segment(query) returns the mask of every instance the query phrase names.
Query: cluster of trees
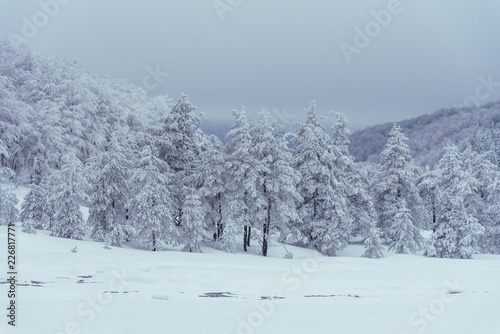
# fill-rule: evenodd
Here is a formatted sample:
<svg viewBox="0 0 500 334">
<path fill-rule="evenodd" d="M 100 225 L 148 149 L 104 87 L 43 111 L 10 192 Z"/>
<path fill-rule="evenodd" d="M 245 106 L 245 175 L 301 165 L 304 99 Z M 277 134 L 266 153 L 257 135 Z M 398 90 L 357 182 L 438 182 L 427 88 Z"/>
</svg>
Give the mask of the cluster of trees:
<svg viewBox="0 0 500 334">
<path fill-rule="evenodd" d="M 424 252 L 427 256 L 469 258 L 478 251 L 500 253 L 500 177 L 497 138 L 478 131 L 463 150 L 449 144 L 442 150 L 440 161 L 431 168 L 422 169 L 413 164 L 407 139 L 398 125 L 393 125 L 378 164 L 356 164 L 349 150 L 347 121 L 344 115 L 335 112 L 330 129 L 325 126 L 326 120 L 317 115 L 314 101 L 306 111 L 305 121 L 297 124 L 295 133 L 283 134 L 276 120 L 264 109 L 256 121 L 248 122 L 245 111 L 233 111 L 234 121 L 224 144 L 216 137 L 207 135 L 200 129 L 201 119 L 185 94 L 172 105 L 166 97 L 151 99 L 140 89 L 115 80 L 99 77 L 74 64 L 32 56 L 29 52 L 0 43 L 0 214 L 0 224 L 20 220 L 26 233 L 36 233 L 37 229 L 50 230 L 53 236 L 77 239 L 88 237 L 111 246 L 120 246 L 131 240 L 152 251 L 159 250 L 162 243 L 182 245 L 185 252 L 201 252 L 204 245 L 234 253 L 238 242 L 245 252 L 252 242 L 257 242 L 266 257 L 272 236 L 279 241 L 316 249 L 323 254 L 333 256 L 354 240 L 364 240 L 366 257 L 375 258 L 383 256 L 384 245 L 398 253 Z M 33 185 L 18 213 L 12 189 L 13 179 Z M 425 244 L 422 230 L 432 230 L 432 238 Z M 80 206 L 89 207 L 88 220 L 83 218 Z"/>
</svg>

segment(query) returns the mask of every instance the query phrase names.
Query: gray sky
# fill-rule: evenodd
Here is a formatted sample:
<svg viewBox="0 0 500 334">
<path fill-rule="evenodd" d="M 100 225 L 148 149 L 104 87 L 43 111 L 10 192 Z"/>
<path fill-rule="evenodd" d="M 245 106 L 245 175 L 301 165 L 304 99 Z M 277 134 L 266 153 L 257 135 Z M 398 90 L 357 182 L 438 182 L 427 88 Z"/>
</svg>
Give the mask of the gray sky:
<svg viewBox="0 0 500 334">
<path fill-rule="evenodd" d="M 288 0 L 84 0 L 60 0 L 22 1 L 0 0 L 0 39 L 15 36 L 23 38 L 30 48 L 45 55 L 80 59 L 84 66 L 117 78 L 127 78 L 132 82 L 150 89 L 149 95 L 167 94 L 176 99 L 181 92 L 187 93 L 194 104 L 210 118 L 231 118 L 231 109 L 245 105 L 250 115 L 264 107 L 273 111 L 284 122 L 301 119 L 304 110 L 312 99 L 317 100 L 319 113 L 326 115 L 331 109 L 345 113 L 353 128 L 412 117 L 457 104 L 482 103 L 500 98 L 500 0 L 471 1 L 443 0 L 399 0 L 380 1 Z M 156 80 L 150 71 L 161 71 Z M 38 31 L 27 28 L 32 23 Z M 373 13 L 380 13 L 377 21 Z M 44 10 L 40 3 L 48 4 Z"/>
</svg>

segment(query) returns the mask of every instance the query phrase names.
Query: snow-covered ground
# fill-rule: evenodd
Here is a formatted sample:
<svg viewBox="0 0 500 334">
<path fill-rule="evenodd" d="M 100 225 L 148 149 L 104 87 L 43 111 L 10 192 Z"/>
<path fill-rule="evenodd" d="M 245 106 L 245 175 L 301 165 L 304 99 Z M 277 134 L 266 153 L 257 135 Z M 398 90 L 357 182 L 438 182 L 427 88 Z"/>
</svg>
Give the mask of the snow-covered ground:
<svg viewBox="0 0 500 334">
<path fill-rule="evenodd" d="M 129 247 L 104 249 L 102 243 L 54 238 L 42 231 L 35 235 L 22 234 L 18 226 L 17 248 L 18 270 L 17 328 L 7 325 L 6 243 L 7 227 L 0 227 L 0 249 L 5 251 L 1 261 L 0 284 L 0 303 L 4 313 L 0 333 L 92 333 L 121 334 L 142 333 L 358 333 L 362 334 L 465 333 L 496 333 L 500 328 L 500 256 L 477 255 L 474 260 L 453 260 L 387 253 L 383 259 L 365 259 L 359 257 L 363 250 L 361 245 L 352 245 L 337 257 L 326 258 L 311 250 L 287 246 L 294 259 L 285 259 L 285 248 L 274 242 L 266 259 L 257 253 L 258 245 L 254 244 L 248 253 L 227 254 L 207 248 L 205 254 L 190 254 L 167 248 L 158 253 Z M 77 253 L 70 252 L 76 246 Z"/>
</svg>

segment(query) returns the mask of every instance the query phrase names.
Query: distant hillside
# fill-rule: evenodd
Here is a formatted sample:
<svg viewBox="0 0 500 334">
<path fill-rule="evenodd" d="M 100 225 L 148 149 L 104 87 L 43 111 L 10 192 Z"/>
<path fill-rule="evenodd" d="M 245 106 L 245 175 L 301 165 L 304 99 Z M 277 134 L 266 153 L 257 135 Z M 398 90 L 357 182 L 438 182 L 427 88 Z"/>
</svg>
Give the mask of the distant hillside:
<svg viewBox="0 0 500 334">
<path fill-rule="evenodd" d="M 478 108 L 456 108 L 442 109 L 436 112 L 407 120 L 397 122 L 409 139 L 409 144 L 415 163 L 422 166 L 426 165 L 433 166 L 440 157 L 442 147 L 448 143 L 456 144 L 461 149 L 470 142 L 477 133 L 492 135 L 498 144 L 500 138 L 500 101 L 486 104 Z M 351 143 L 350 150 L 356 161 L 363 161 L 377 163 L 386 142 L 390 130 L 394 123 L 387 123 L 369 127 L 363 130 L 353 132 L 350 137 Z M 496 147 L 500 150 L 500 143 Z"/>
</svg>

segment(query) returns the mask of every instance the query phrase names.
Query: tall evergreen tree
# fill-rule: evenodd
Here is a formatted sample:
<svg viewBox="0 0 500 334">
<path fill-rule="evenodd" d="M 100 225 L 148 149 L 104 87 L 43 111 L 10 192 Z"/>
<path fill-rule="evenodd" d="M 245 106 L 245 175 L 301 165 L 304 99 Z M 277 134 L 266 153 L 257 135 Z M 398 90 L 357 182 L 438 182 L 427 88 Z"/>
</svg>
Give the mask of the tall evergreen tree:
<svg viewBox="0 0 500 334">
<path fill-rule="evenodd" d="M 48 223 L 48 217 L 46 209 L 47 201 L 47 192 L 40 186 L 35 185 L 26 196 L 22 204 L 20 218 L 23 227 L 23 231 L 27 233 L 36 234 L 36 229 L 43 229 L 47 227 Z"/>
<path fill-rule="evenodd" d="M 181 225 L 182 208 L 184 200 L 188 194 L 190 186 L 188 180 L 194 171 L 199 162 L 199 155 L 202 150 L 204 142 L 203 134 L 200 128 L 200 117 L 195 114 L 196 109 L 188 99 L 188 95 L 182 94 L 169 113 L 161 120 L 161 127 L 157 132 L 159 157 L 167 162 L 175 176 L 175 182 L 176 186 L 174 195 L 178 204 L 178 213 L 176 216 L 176 224 Z"/>
<path fill-rule="evenodd" d="M 437 203 L 438 212 L 437 217 L 437 228 L 426 248 L 426 255 L 447 258 L 471 258 L 477 251 L 477 244 L 479 239 L 484 233 L 484 227 L 479 224 L 476 218 L 472 216 L 467 208 L 467 198 L 473 194 L 474 190 L 473 186 L 475 182 L 474 178 L 465 170 L 459 154 L 455 146 L 446 146 L 444 154 L 437 166 L 439 177 Z"/>
<path fill-rule="evenodd" d="M 422 199 L 424 210 L 425 208 L 424 217 L 425 221 L 423 224 L 423 228 L 428 228 L 435 231 L 437 222 L 436 194 L 437 190 L 438 176 L 435 170 L 433 170 L 426 166 L 425 171 L 418 177 L 417 182 L 417 187 L 420 195 Z"/>
<path fill-rule="evenodd" d="M 402 132 L 398 125 L 394 125 L 389 135 L 386 147 L 382 153 L 381 159 L 378 169 L 374 187 L 375 200 L 375 204 L 378 215 L 378 225 L 382 230 L 385 239 L 389 241 L 399 241 L 394 239 L 396 236 L 390 231 L 395 231 L 392 227 L 395 222 L 395 215 L 399 210 L 400 199 L 404 199 L 406 203 L 406 207 L 409 209 L 413 224 L 417 227 L 422 226 L 422 202 L 416 187 L 417 168 L 412 164 L 409 147 L 406 143 L 407 139 Z"/>
<path fill-rule="evenodd" d="M 88 225 L 91 227 L 92 231 L 91 237 L 98 241 L 103 241 L 112 246 L 121 246 L 123 242 L 128 240 L 132 233 L 127 218 L 127 214 L 125 206 L 129 196 L 128 181 L 130 164 L 124 154 L 121 146 L 118 142 L 117 134 L 113 133 L 110 137 L 105 151 L 90 160 L 89 165 L 91 184 L 91 201 L 89 211 Z"/>
<path fill-rule="evenodd" d="M 129 201 L 128 206 L 128 210 L 132 226 L 136 232 L 136 238 L 140 243 L 153 251 L 157 251 L 159 242 L 164 241 L 173 244 L 178 244 L 180 235 L 178 227 L 174 224 L 174 217 L 176 213 L 177 207 L 172 195 L 172 183 L 173 175 L 170 171 L 170 167 L 163 161 L 157 158 L 150 146 L 145 146 L 141 153 L 141 159 L 130 181 L 133 195 Z"/>
<path fill-rule="evenodd" d="M 251 151 L 252 145 L 252 139 L 245 111 L 232 110 L 235 122 L 227 135 L 228 143 L 226 148 L 226 152 L 225 175 L 226 173 L 225 188 L 226 198 L 228 199 L 227 208 L 223 208 L 223 226 L 234 226 L 233 230 L 243 229 L 243 250 L 247 251 L 252 235 L 252 227 L 254 222 L 256 189 L 256 180 L 257 176 L 256 167 L 257 162 Z M 226 242 L 231 242 L 228 235 Z"/>
<path fill-rule="evenodd" d="M 225 172 L 225 158 L 224 147 L 220 140 L 215 136 L 211 136 L 208 148 L 200 154 L 200 162 L 195 168 L 192 178 L 192 183 L 196 189 L 196 194 L 200 196 L 204 208 L 205 223 L 212 231 L 214 241 L 219 241 L 224 232 L 224 227 L 222 213 L 223 202 L 227 201 L 224 193 L 225 183 L 224 185 Z"/>
<path fill-rule="evenodd" d="M 297 224 L 300 219 L 295 207 L 302 199 L 296 188 L 300 178 L 298 172 L 291 166 L 292 158 L 291 152 L 283 135 L 278 132 L 277 124 L 268 111 L 264 110 L 259 113 L 259 121 L 252 130 L 253 144 L 250 151 L 257 161 L 256 169 L 257 173 L 256 183 L 257 195 L 255 204 L 257 221 L 262 222 L 262 255 L 267 256 L 271 231 L 280 231 L 282 240 L 295 233 Z"/>
<path fill-rule="evenodd" d="M 13 171 L 9 169 L 4 167 L 0 167 L 0 225 L 7 225 L 11 223 L 16 223 L 18 218 L 19 213 L 16 206 L 18 202 L 17 198 L 12 190 L 12 185 L 10 181 L 15 175 Z"/>
<path fill-rule="evenodd" d="M 48 201 L 53 211 L 52 216 L 51 235 L 56 237 L 76 239 L 80 240 L 85 234 L 83 216 L 79 206 L 89 203 L 86 192 L 88 185 L 83 176 L 83 166 L 74 153 L 70 153 L 63 157 L 63 165 L 60 170 L 55 172 L 53 176 L 54 182 L 57 186 L 53 190 L 53 195 L 49 197 Z"/>
<path fill-rule="evenodd" d="M 394 214 L 394 220 L 390 228 L 389 233 L 392 237 L 390 243 L 389 250 L 395 250 L 396 253 L 401 254 L 415 253 L 416 251 L 420 250 L 423 244 L 423 239 L 418 228 L 417 229 L 413 223 L 411 213 L 407 206 L 404 198 L 399 198 L 397 206 L 397 210 Z"/>
<path fill-rule="evenodd" d="M 202 205 L 199 195 L 189 195 L 184 203 L 182 220 L 183 238 L 182 242 L 185 244 L 183 251 L 188 252 L 202 253 L 201 245 L 203 245 L 203 241 L 208 235 L 205 230 Z"/>
</svg>

